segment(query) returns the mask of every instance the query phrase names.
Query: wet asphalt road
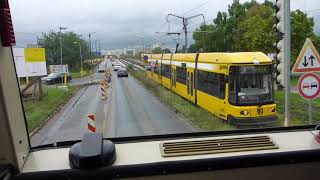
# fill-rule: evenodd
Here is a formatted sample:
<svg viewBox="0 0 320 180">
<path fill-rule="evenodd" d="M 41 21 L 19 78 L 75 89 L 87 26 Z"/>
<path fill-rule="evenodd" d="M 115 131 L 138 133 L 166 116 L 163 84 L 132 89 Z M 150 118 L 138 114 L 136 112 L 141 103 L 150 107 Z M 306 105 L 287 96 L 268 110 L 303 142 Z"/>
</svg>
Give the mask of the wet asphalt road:
<svg viewBox="0 0 320 180">
<path fill-rule="evenodd" d="M 105 137 L 120 137 L 137 136 L 161 134 L 166 134 L 190 132 L 197 131 L 191 125 L 161 102 L 147 90 L 135 79 L 130 76 L 118 78 L 115 71 L 113 72 L 112 81 L 108 94 L 108 100 L 101 100 L 100 93 L 100 89 L 99 85 L 93 85 L 85 87 L 79 90 L 73 98 L 56 114 L 31 138 L 31 142 L 32 146 L 42 145 L 51 143 L 81 139 L 84 133 L 88 132 L 87 127 L 87 118 L 88 114 L 92 113 L 96 115 L 96 127 L 98 132 L 102 132 Z M 103 79 L 103 73 L 95 73 L 96 79 Z"/>
<path fill-rule="evenodd" d="M 114 72 L 112 78 L 112 90 L 110 95 L 109 104 L 110 111 L 107 123 L 106 133 L 105 136 L 110 137 L 115 137 L 138 136 L 149 135 L 164 134 L 181 133 L 192 132 L 196 130 L 187 122 L 161 102 L 147 90 L 135 79 L 129 75 L 129 77 L 122 77 L 118 78 Z"/>
<path fill-rule="evenodd" d="M 105 117 L 103 108 L 106 101 L 100 99 L 100 89 L 99 85 L 94 85 L 90 86 L 87 86 L 79 90 L 71 100 L 56 114 L 43 127 L 31 138 L 31 142 L 32 146 L 42 145 L 57 142 L 75 140 L 81 139 L 84 133 L 87 132 L 87 116 L 92 113 L 96 115 L 96 122 L 97 130 L 102 133 L 102 124 Z M 103 79 L 103 74 L 96 73 L 95 75 L 98 80 L 98 78 Z"/>
</svg>

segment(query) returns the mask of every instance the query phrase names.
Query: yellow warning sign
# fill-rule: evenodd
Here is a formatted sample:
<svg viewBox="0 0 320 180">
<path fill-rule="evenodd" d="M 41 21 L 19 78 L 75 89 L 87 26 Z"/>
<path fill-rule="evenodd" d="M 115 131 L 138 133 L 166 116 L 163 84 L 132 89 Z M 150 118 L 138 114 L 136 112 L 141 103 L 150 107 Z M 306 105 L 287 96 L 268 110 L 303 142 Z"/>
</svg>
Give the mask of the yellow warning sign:
<svg viewBox="0 0 320 180">
<path fill-rule="evenodd" d="M 45 49 L 43 48 L 25 48 L 24 50 L 25 58 L 25 62 L 45 62 L 46 60 L 45 53 Z"/>
<path fill-rule="evenodd" d="M 315 72 L 320 71 L 320 58 L 319 54 L 314 46 L 312 42 L 309 38 L 307 38 L 297 59 L 292 70 L 293 74 L 294 73 Z"/>
</svg>

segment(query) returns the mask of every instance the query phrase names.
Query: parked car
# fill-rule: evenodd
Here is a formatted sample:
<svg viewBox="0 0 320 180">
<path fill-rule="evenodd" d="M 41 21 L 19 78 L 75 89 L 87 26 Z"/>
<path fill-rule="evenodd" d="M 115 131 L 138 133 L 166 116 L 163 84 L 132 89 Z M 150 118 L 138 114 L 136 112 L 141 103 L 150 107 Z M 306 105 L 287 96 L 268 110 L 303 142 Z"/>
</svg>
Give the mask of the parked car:
<svg viewBox="0 0 320 180">
<path fill-rule="evenodd" d="M 112 62 L 112 66 L 113 66 L 120 63 L 117 63 L 119 62 L 114 61 Z"/>
<path fill-rule="evenodd" d="M 115 64 L 114 67 L 114 71 L 116 71 L 121 68 L 120 64 Z"/>
<path fill-rule="evenodd" d="M 152 68 L 150 64 L 149 63 L 146 67 L 147 70 L 150 71 L 151 71 L 151 67 Z"/>
<path fill-rule="evenodd" d="M 46 84 L 55 84 L 62 83 L 63 81 L 63 80 L 65 73 L 52 73 L 47 76 L 42 78 L 41 77 L 41 81 Z M 72 78 L 70 74 L 67 74 L 67 82 L 69 82 Z"/>
<path fill-rule="evenodd" d="M 107 64 L 101 64 L 100 66 L 99 64 L 98 71 L 99 73 L 103 73 L 105 71 L 106 65 Z"/>
<path fill-rule="evenodd" d="M 119 68 L 117 74 L 118 77 L 128 77 L 128 73 L 127 69 L 122 67 L 123 68 Z"/>
</svg>

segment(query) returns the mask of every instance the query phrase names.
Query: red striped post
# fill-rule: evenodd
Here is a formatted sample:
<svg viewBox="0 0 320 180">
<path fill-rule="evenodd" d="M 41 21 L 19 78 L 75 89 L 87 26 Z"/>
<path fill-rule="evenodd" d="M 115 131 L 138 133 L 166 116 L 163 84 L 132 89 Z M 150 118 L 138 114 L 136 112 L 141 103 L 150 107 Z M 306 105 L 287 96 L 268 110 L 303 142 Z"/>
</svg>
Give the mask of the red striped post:
<svg viewBox="0 0 320 180">
<path fill-rule="evenodd" d="M 105 99 L 106 97 L 106 89 L 105 84 L 103 80 L 101 80 L 100 83 L 100 89 L 101 95 L 101 99 Z"/>
<path fill-rule="evenodd" d="M 104 80 L 104 82 L 107 88 L 108 88 L 108 77 L 109 77 L 108 73 L 105 73 Z"/>
<path fill-rule="evenodd" d="M 90 114 L 89 116 L 88 114 L 88 131 L 91 132 L 96 132 L 95 116 L 94 114 Z"/>
<path fill-rule="evenodd" d="M 93 74 L 91 69 L 90 72 L 90 81 L 93 82 Z"/>
</svg>

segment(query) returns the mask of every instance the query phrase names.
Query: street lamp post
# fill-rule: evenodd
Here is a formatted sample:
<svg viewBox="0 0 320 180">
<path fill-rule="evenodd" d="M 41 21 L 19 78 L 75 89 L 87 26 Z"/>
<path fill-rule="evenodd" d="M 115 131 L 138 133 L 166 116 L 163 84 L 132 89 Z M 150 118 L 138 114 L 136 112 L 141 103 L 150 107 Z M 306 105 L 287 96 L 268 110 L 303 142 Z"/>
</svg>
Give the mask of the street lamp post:
<svg viewBox="0 0 320 180">
<path fill-rule="evenodd" d="M 91 54 L 92 52 L 91 39 L 91 35 L 97 32 L 90 32 L 89 35 L 89 49 L 90 51 L 89 56 L 91 60 L 91 66 L 93 72 L 93 62 Z"/>
<path fill-rule="evenodd" d="M 59 27 L 60 33 L 60 51 L 61 65 L 63 64 L 63 55 L 62 40 L 62 32 L 60 31 L 65 30 L 68 28 L 66 27 Z M 62 79 L 62 83 L 64 79 L 64 78 L 63 76 Z M 65 84 L 67 83 L 65 82 L 64 82 Z M 65 75 L 66 77 L 66 74 Z"/>
<path fill-rule="evenodd" d="M 74 42 L 72 43 L 77 44 L 78 43 L 79 44 L 79 48 L 80 58 L 81 64 L 80 67 L 81 65 L 80 70 L 80 76 L 83 77 L 83 62 L 82 55 L 81 42 L 79 41 L 80 42 Z"/>
<path fill-rule="evenodd" d="M 90 77 L 92 83 L 93 79 L 93 60 L 91 55 L 92 51 L 91 44 L 91 35 L 97 32 L 92 32 L 90 33 L 89 34 L 89 47 L 90 51 L 89 56 L 91 60 L 91 66 L 90 75 L 91 79 Z"/>
<path fill-rule="evenodd" d="M 60 33 L 60 50 L 61 64 L 62 66 L 63 59 L 62 55 L 63 55 L 62 40 L 62 32 L 60 31 L 65 30 L 68 28 L 66 27 L 59 27 Z"/>
</svg>

